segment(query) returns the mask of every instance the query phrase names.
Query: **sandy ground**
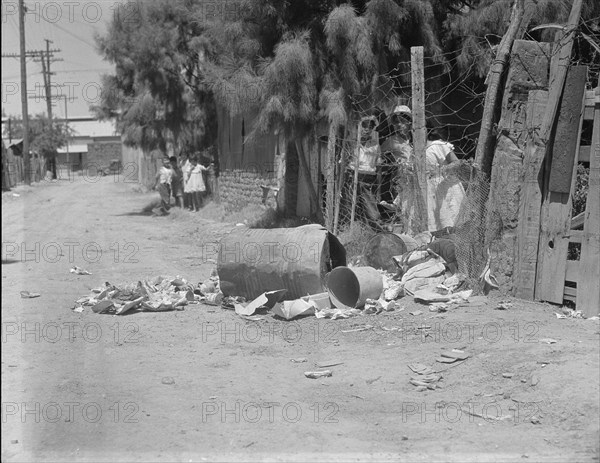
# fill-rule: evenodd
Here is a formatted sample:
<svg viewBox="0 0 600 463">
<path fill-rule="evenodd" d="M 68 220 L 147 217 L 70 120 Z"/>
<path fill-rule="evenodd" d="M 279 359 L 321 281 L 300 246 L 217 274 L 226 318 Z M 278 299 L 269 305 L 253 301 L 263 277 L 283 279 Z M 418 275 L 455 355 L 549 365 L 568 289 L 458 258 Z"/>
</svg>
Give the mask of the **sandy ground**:
<svg viewBox="0 0 600 463">
<path fill-rule="evenodd" d="M 133 186 L 108 177 L 92 182 L 79 179 L 19 188 L 2 196 L 2 461 L 501 461 L 599 461 L 599 321 L 555 318 L 555 306 L 515 301 L 513 310 L 495 310 L 497 299 L 490 298 L 444 314 L 434 314 L 410 301 L 401 301 L 405 310 L 336 321 L 307 318 L 286 323 L 267 315 L 263 321 L 249 322 L 226 310 L 202 305 L 165 313 L 139 313 L 120 317 L 70 311 L 75 300 L 104 282 L 125 283 L 151 276 L 179 274 L 195 282 L 208 277 L 213 266 L 209 250 L 233 225 L 203 220 L 202 214 L 180 213 L 177 217 L 155 218 L 136 213 L 155 196 L 134 191 Z M 412 374 L 406 364 L 419 362 L 443 371 L 442 389 L 420 392 L 408 382 Z M 457 366 L 434 362 L 443 348 L 464 348 L 472 357 Z M 331 368 L 333 377 L 313 380 L 303 376 L 320 361 L 344 362 Z M 85 276 L 68 273 L 75 264 L 93 273 Z M 41 293 L 38 299 L 21 299 L 22 290 Z M 368 325 L 370 330 L 345 332 Z M 290 361 L 305 356 L 306 364 Z M 422 315 L 409 315 L 420 308 Z"/>
</svg>

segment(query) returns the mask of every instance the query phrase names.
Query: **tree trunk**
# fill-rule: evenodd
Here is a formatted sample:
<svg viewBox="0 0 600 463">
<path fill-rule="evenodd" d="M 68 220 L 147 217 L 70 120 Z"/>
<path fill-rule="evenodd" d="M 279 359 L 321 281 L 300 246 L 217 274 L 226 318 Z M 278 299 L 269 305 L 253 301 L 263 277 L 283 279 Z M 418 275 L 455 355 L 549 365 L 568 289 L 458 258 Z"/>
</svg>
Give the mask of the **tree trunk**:
<svg viewBox="0 0 600 463">
<path fill-rule="evenodd" d="M 475 162 L 479 165 L 482 171 L 489 176 L 491 172 L 494 144 L 493 127 L 497 114 L 499 95 L 503 76 L 513 43 L 516 37 L 522 23 L 524 8 L 524 0 L 515 0 L 512 11 L 509 28 L 503 37 L 498 49 L 495 60 L 490 69 L 488 76 L 487 88 L 479 138 L 476 150 Z"/>
</svg>

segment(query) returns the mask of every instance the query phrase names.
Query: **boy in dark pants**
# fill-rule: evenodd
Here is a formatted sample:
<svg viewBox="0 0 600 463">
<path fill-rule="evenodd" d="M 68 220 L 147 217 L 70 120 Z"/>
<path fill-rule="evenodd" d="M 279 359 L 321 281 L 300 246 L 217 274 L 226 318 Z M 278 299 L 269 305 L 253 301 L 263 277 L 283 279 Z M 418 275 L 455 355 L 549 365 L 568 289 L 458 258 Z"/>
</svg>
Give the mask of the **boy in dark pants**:
<svg viewBox="0 0 600 463">
<path fill-rule="evenodd" d="M 172 171 L 171 186 L 171 194 L 175 200 L 176 207 L 183 207 L 183 172 L 178 163 L 177 157 L 173 156 L 170 158 L 170 162 Z"/>
</svg>

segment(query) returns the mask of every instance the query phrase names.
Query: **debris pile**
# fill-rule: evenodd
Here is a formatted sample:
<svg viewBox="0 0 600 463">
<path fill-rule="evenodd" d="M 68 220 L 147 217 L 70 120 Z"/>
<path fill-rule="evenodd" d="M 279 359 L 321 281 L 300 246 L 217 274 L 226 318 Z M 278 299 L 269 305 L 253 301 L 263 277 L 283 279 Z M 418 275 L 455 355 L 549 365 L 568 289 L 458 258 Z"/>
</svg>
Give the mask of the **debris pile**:
<svg viewBox="0 0 600 463">
<path fill-rule="evenodd" d="M 215 299 L 214 295 L 220 294 L 218 277 L 214 274 L 209 279 L 195 287 L 179 276 L 174 278 L 159 276 L 151 280 L 144 280 L 132 284 L 114 285 L 108 282 L 98 288 L 93 289 L 90 295 L 84 296 L 77 300 L 73 311 L 82 313 L 85 307 L 91 307 L 93 312 L 101 314 L 105 313 L 117 315 L 122 315 L 132 310 L 158 312 L 163 311 L 182 310 L 184 306 L 206 302 L 210 299 Z"/>
</svg>

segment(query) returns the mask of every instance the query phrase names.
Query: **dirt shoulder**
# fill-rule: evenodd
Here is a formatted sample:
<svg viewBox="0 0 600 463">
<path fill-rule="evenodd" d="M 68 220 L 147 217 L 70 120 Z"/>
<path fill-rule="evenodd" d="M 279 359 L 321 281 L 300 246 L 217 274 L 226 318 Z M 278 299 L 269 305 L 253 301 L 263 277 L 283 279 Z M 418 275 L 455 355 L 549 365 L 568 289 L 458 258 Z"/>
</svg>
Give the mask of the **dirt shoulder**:
<svg viewBox="0 0 600 463">
<path fill-rule="evenodd" d="M 400 301 L 405 310 L 334 321 L 310 317 L 287 323 L 268 316 L 258 322 L 245 321 L 232 312 L 204 305 L 187 307 L 184 311 L 134 314 L 120 317 L 72 312 L 73 301 L 106 281 L 117 284 L 158 275 L 180 275 L 196 283 L 210 276 L 216 242 L 236 225 L 217 223 L 187 211 L 160 219 L 137 213 L 154 197 L 107 177 L 92 183 L 78 179 L 23 188 L 3 194 L 2 333 L 3 461 L 181 461 L 318 461 L 599 461 L 599 321 L 555 318 L 553 306 L 515 301 L 513 310 L 495 310 L 497 298 L 438 315 L 412 302 Z M 406 364 L 419 362 L 441 371 L 443 388 L 419 393 L 408 381 L 413 374 Z M 471 357 L 458 365 L 445 365 L 434 361 L 444 348 L 463 348 Z M 303 377 L 319 361 L 344 362 L 331 368 L 333 377 L 314 380 Z M 68 272 L 74 264 L 89 270 L 93 275 L 76 275 Z M 22 290 L 42 293 L 38 299 L 21 299 Z M 306 364 L 290 361 L 305 356 Z"/>
</svg>

